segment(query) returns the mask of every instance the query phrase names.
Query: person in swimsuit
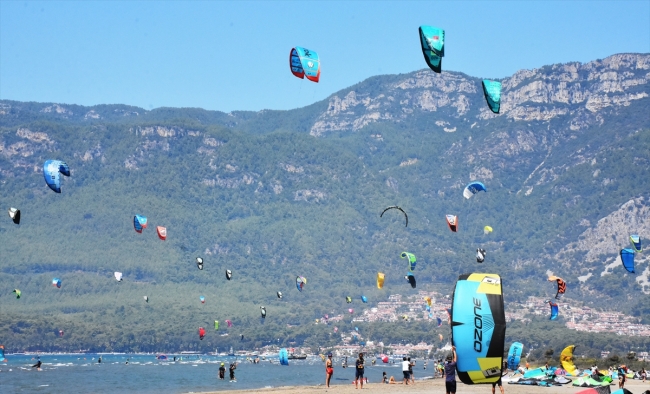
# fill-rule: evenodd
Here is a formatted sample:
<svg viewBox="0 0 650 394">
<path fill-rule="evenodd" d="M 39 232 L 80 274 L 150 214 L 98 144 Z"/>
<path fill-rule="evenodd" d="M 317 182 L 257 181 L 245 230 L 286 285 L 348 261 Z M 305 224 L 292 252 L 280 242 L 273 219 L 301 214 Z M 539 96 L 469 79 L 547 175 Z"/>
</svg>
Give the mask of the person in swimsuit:
<svg viewBox="0 0 650 394">
<path fill-rule="evenodd" d="M 359 353 L 359 356 L 355 364 L 356 369 L 355 372 L 355 388 L 357 388 L 357 383 L 361 383 L 361 389 L 363 389 L 364 367 L 364 360 L 363 353 Z"/>
<path fill-rule="evenodd" d="M 326 387 L 330 388 L 330 381 L 333 374 L 333 370 L 332 355 L 330 352 L 326 361 Z"/>
</svg>

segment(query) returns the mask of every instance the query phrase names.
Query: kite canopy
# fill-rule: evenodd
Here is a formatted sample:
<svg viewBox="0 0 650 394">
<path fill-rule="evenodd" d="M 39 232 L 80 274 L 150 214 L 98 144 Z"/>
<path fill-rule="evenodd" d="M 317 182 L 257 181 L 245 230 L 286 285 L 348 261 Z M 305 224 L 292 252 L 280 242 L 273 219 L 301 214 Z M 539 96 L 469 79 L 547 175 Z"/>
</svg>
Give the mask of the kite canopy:
<svg viewBox="0 0 650 394">
<path fill-rule="evenodd" d="M 52 286 L 59 288 L 61 288 L 61 280 L 58 278 L 53 278 L 52 281 Z"/>
<path fill-rule="evenodd" d="M 507 362 L 508 368 L 514 371 L 519 367 L 520 360 L 523 350 L 523 344 L 518 342 L 514 342 L 509 349 Z"/>
<path fill-rule="evenodd" d="M 198 334 L 199 332 L 199 338 L 201 341 L 204 337 L 206 332 L 204 328 L 203 327 L 199 327 Z"/>
<path fill-rule="evenodd" d="M 145 216 L 139 215 L 135 215 L 134 218 L 134 228 L 136 232 L 141 233 L 147 226 L 147 219 Z"/>
<path fill-rule="evenodd" d="M 200 257 L 196 257 L 196 263 L 197 267 L 199 270 L 203 270 L 203 265 L 204 263 L 202 258 Z"/>
<path fill-rule="evenodd" d="M 630 240 L 634 250 L 637 252 L 641 252 L 642 250 L 641 240 L 639 235 L 630 235 Z"/>
<path fill-rule="evenodd" d="M 5 357 L 5 349 L 3 345 L 0 345 L 0 362 L 7 362 L 7 359 Z"/>
<path fill-rule="evenodd" d="M 292 73 L 297 77 L 302 79 L 306 76 L 308 80 L 315 82 L 319 82 L 320 72 L 320 61 L 317 53 L 308 49 L 300 47 L 294 47 L 290 53 L 290 68 Z"/>
<path fill-rule="evenodd" d="M 424 299 L 428 307 L 429 305 L 429 308 L 432 304 L 432 300 L 431 297 L 427 296 L 425 297 L 424 298 Z"/>
<path fill-rule="evenodd" d="M 283 295 L 282 296 L 282 292 L 278 291 L 277 293 L 277 297 L 280 299 L 282 299 Z"/>
<path fill-rule="evenodd" d="M 351 302 L 352 304 L 352 298 L 350 296 L 346 296 L 346 303 L 350 304 Z"/>
<path fill-rule="evenodd" d="M 442 326 L 442 322 L 441 318 L 437 317 L 436 320 L 437 318 L 437 327 L 441 327 Z"/>
<path fill-rule="evenodd" d="M 557 292 L 555 297 L 556 299 L 560 299 L 563 294 L 565 293 L 566 289 L 566 283 L 563 279 L 556 276 L 549 276 L 548 281 L 556 281 L 557 285 Z"/>
<path fill-rule="evenodd" d="M 471 198 L 474 194 L 476 194 L 481 191 L 487 192 L 485 185 L 481 182 L 475 181 L 469 183 L 466 187 L 463 192 L 463 196 L 467 199 Z"/>
<path fill-rule="evenodd" d="M 307 281 L 306 278 L 305 278 L 301 276 L 297 276 L 296 279 L 296 284 L 297 288 L 301 293 L 305 284 L 306 286 Z"/>
<path fill-rule="evenodd" d="M 262 319 L 263 318 L 265 318 L 267 313 L 266 308 L 264 306 L 260 306 L 260 311 Z"/>
<path fill-rule="evenodd" d="M 445 33 L 444 30 L 436 27 L 428 26 L 423 25 L 419 27 L 419 32 L 423 55 L 428 66 L 436 73 L 441 73 L 441 62 L 444 55 L 444 37 Z"/>
<path fill-rule="evenodd" d="M 391 209 L 396 209 L 400 211 L 404 214 L 405 218 L 405 227 L 409 226 L 408 225 L 408 217 L 406 213 L 403 209 L 398 206 L 391 206 L 386 208 L 385 208 L 380 215 L 380 217 L 383 217 L 383 214 L 387 211 Z"/>
<path fill-rule="evenodd" d="M 218 330 L 219 326 L 219 322 L 218 320 L 214 320 L 214 329 L 217 330 Z"/>
<path fill-rule="evenodd" d="M 416 288 L 416 280 L 414 275 L 410 272 L 409 271 L 405 277 L 405 278 L 410 284 L 412 288 Z"/>
<path fill-rule="evenodd" d="M 231 320 L 226 320 L 226 323 L 228 328 L 232 327 L 232 324 Z"/>
<path fill-rule="evenodd" d="M 577 370 L 574 364 L 573 359 L 573 353 L 576 345 L 570 345 L 565 348 L 561 353 L 560 358 L 561 364 L 563 368 L 567 373 L 569 375 L 573 376 L 577 376 Z"/>
<path fill-rule="evenodd" d="M 402 252 L 401 254 L 401 258 L 408 258 L 409 267 L 409 271 L 413 271 L 416 266 L 416 257 L 414 254 L 407 252 Z"/>
<path fill-rule="evenodd" d="M 490 226 L 485 226 L 484 229 L 484 234 L 486 235 L 492 232 L 493 232 L 493 228 Z"/>
<path fill-rule="evenodd" d="M 144 301 L 148 303 L 149 299 L 149 297 L 147 296 L 143 296 L 143 299 L 146 300 Z"/>
<path fill-rule="evenodd" d="M 551 313 L 550 320 L 555 320 L 558 318 L 559 312 L 559 308 L 558 304 L 552 301 L 548 301 L 549 304 L 551 309 Z"/>
<path fill-rule="evenodd" d="M 167 235 L 167 231 L 165 227 L 159 226 L 158 225 L 156 229 L 157 231 L 158 237 L 162 240 L 166 240 Z"/>
<path fill-rule="evenodd" d="M 620 255 L 622 263 L 624 267 L 627 271 L 631 273 L 635 273 L 634 254 L 635 253 L 633 249 L 625 248 L 620 251 Z"/>
<path fill-rule="evenodd" d="M 355 313 L 354 312 L 354 309 L 350 308 L 349 310 L 348 308 L 348 312 L 351 314 Z"/>
<path fill-rule="evenodd" d="M 226 269 L 225 273 L 226 277 L 227 280 L 231 280 L 232 275 L 232 271 L 227 269 Z"/>
<path fill-rule="evenodd" d="M 57 193 L 61 193 L 60 180 L 60 173 L 66 176 L 70 176 L 70 171 L 68 166 L 65 162 L 58 160 L 46 160 L 43 167 L 43 172 L 44 178 L 47 184 L 51 189 Z"/>
<path fill-rule="evenodd" d="M 285 365 L 287 366 L 289 365 L 288 352 L 286 348 L 281 348 L 283 349 L 280 349 L 278 357 L 281 365 Z"/>
<path fill-rule="evenodd" d="M 378 289 L 382 289 L 384 284 L 385 276 L 385 274 L 384 273 L 378 272 L 377 275 L 377 287 Z"/>
<path fill-rule="evenodd" d="M 446 220 L 449 227 L 452 232 L 457 232 L 458 226 L 458 216 L 456 215 L 446 215 Z"/>
<path fill-rule="evenodd" d="M 64 331 L 63 330 L 59 330 L 59 334 L 61 338 L 62 337 L 64 336 Z"/>
<path fill-rule="evenodd" d="M 361 299 L 363 303 L 367 303 L 367 297 L 362 295 L 361 298 Z"/>
<path fill-rule="evenodd" d="M 11 207 L 8 211 L 8 214 L 15 224 L 20 224 L 20 210 L 16 208 Z"/>
<path fill-rule="evenodd" d="M 203 296 L 198 297 L 200 298 L 200 301 L 203 305 L 205 302 L 205 297 Z"/>
<path fill-rule="evenodd" d="M 498 114 L 500 109 L 501 87 L 501 83 L 496 81 L 484 80 L 483 79 L 482 84 L 485 98 L 487 102 L 488 106 L 492 112 Z"/>
<path fill-rule="evenodd" d="M 500 276 L 496 274 L 473 273 L 461 275 L 456 283 L 453 295 L 451 312 L 452 342 L 456 349 L 458 357 L 457 369 L 460 380 L 466 384 L 481 384 L 497 382 L 501 377 L 501 372 L 506 326 L 502 288 Z"/>
<path fill-rule="evenodd" d="M 16 298 L 19 299 L 20 299 L 22 293 L 21 292 L 19 289 L 14 289 L 13 292 L 14 293 L 16 294 Z"/>
<path fill-rule="evenodd" d="M 124 275 L 120 272 L 114 272 L 114 276 L 117 281 L 122 281 L 122 276 Z"/>
<path fill-rule="evenodd" d="M 484 261 L 486 254 L 486 250 L 479 248 L 477 248 L 476 259 L 476 260 L 478 263 L 482 263 Z"/>
</svg>

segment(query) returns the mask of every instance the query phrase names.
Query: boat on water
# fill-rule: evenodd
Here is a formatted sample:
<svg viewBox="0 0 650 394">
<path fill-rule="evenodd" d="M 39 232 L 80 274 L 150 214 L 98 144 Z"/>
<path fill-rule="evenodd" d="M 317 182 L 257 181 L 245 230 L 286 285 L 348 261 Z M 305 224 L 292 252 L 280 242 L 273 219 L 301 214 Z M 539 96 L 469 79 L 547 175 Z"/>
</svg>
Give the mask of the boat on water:
<svg viewBox="0 0 650 394">
<path fill-rule="evenodd" d="M 233 347 L 230 347 L 228 354 L 228 356 L 235 356 L 234 350 Z"/>
<path fill-rule="evenodd" d="M 307 355 L 303 354 L 301 354 L 297 355 L 292 353 L 293 354 L 289 354 L 288 357 L 289 360 L 303 360 L 307 359 Z"/>
</svg>

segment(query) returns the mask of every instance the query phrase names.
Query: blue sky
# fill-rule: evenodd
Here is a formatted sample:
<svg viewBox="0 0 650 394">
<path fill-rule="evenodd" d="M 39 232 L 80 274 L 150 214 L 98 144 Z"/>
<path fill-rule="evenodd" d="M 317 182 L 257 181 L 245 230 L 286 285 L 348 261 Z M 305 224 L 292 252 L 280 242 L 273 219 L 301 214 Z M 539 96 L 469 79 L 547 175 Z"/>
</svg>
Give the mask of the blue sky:
<svg viewBox="0 0 650 394">
<path fill-rule="evenodd" d="M 419 44 L 418 26 L 425 23 L 446 29 L 444 69 L 463 72 L 471 76 L 496 78 L 508 76 L 518 70 L 571 61 L 584 62 L 623 52 L 650 52 L 650 1 L 467 1 L 408 1 L 235 2 L 73 1 L 67 2 L 10 1 L 0 0 L 0 98 L 24 101 L 53 102 L 87 105 L 122 103 L 149 109 L 159 107 L 197 107 L 219 111 L 277 109 L 289 109 L 308 105 L 374 75 L 405 73 L 426 68 Z M 317 84 L 294 77 L 289 71 L 288 58 L 292 46 L 301 46 L 317 51 L 322 59 L 321 81 Z"/>
</svg>

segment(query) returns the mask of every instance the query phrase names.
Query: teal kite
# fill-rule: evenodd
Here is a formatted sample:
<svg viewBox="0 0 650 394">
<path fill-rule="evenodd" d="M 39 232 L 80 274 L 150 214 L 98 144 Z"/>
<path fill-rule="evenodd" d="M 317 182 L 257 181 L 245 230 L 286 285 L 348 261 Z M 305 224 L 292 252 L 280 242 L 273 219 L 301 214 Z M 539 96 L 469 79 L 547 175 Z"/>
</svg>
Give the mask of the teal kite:
<svg viewBox="0 0 650 394">
<path fill-rule="evenodd" d="M 498 114 L 500 110 L 501 87 L 501 83 L 496 81 L 484 80 L 483 79 L 482 84 L 485 98 L 487 102 L 488 106 L 492 112 Z"/>
<path fill-rule="evenodd" d="M 441 69 L 442 57 L 444 57 L 444 38 L 445 34 L 444 30 L 436 27 L 428 26 L 419 26 L 419 32 L 423 55 L 428 66 L 436 73 L 441 73 Z"/>
</svg>

